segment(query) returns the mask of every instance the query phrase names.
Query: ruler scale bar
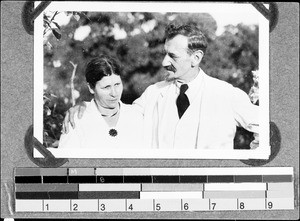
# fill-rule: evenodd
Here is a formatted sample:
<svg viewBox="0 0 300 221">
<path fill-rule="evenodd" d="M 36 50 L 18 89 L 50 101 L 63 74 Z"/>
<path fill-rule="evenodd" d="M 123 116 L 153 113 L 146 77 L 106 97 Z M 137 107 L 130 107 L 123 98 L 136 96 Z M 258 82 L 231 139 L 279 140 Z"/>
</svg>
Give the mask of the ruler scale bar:
<svg viewBox="0 0 300 221">
<path fill-rule="evenodd" d="M 294 210 L 294 184 L 293 167 L 258 167 L 254 168 L 242 167 L 240 168 L 15 168 L 14 172 L 15 184 L 15 212 L 100 212 L 169 211 L 195 211 L 258 210 Z"/>
</svg>

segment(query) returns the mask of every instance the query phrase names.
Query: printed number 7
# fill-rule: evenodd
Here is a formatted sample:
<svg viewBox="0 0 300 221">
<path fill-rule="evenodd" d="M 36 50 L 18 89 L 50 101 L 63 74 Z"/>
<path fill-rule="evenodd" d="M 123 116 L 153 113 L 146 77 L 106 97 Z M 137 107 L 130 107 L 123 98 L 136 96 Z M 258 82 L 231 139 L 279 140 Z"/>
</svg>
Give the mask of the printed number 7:
<svg viewBox="0 0 300 221">
<path fill-rule="evenodd" d="M 216 203 L 211 203 L 212 205 L 212 210 L 214 210 L 216 205 Z"/>
</svg>

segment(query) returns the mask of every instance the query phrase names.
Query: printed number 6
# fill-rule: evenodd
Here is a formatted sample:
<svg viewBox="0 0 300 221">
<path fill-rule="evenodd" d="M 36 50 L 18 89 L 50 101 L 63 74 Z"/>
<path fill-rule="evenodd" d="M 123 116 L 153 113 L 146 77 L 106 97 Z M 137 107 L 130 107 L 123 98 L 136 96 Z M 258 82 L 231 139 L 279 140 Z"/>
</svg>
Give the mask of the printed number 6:
<svg viewBox="0 0 300 221">
<path fill-rule="evenodd" d="M 189 210 L 189 204 L 188 203 L 184 203 L 184 210 Z"/>
</svg>

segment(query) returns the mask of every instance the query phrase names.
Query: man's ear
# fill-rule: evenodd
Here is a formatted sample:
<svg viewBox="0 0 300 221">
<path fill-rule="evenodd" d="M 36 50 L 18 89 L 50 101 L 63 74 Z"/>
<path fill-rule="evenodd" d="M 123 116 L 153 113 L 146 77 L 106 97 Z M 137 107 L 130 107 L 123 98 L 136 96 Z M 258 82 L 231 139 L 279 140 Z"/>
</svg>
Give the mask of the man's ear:
<svg viewBox="0 0 300 221">
<path fill-rule="evenodd" d="M 194 52 L 193 51 L 192 58 L 192 67 L 199 66 L 200 63 L 204 55 L 203 51 L 199 50 L 198 50 Z"/>
<path fill-rule="evenodd" d="M 91 86 L 89 85 L 91 84 L 87 84 L 88 86 L 88 88 L 91 94 L 94 94 L 95 93 Z"/>
</svg>

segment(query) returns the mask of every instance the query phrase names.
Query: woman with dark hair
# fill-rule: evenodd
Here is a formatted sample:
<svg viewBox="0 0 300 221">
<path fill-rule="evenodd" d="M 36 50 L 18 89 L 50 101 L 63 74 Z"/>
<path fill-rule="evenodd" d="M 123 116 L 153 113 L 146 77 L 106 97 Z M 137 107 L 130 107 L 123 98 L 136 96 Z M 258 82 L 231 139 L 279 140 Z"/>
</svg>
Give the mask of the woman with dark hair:
<svg viewBox="0 0 300 221">
<path fill-rule="evenodd" d="M 107 56 L 102 55 L 93 59 L 86 65 L 85 75 L 89 90 L 94 96 L 93 100 L 89 103 L 88 103 L 85 115 L 80 119 L 76 118 L 75 121 L 77 126 L 67 134 L 62 134 L 59 143 L 59 148 L 131 148 L 140 147 L 142 136 L 142 115 L 134 111 L 132 105 L 128 105 L 121 102 L 121 97 L 123 90 L 123 86 L 120 74 L 121 72 L 120 66 L 116 60 Z"/>
</svg>

